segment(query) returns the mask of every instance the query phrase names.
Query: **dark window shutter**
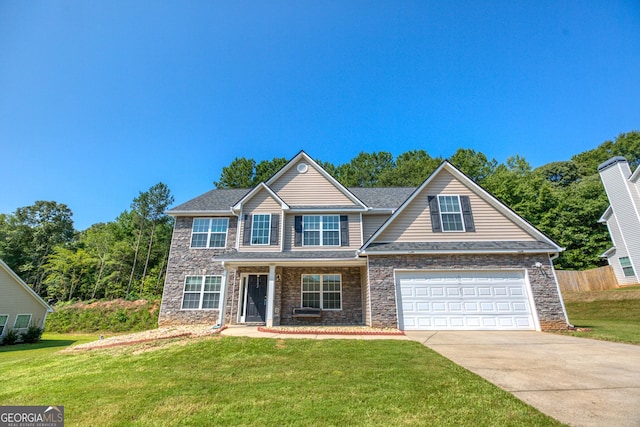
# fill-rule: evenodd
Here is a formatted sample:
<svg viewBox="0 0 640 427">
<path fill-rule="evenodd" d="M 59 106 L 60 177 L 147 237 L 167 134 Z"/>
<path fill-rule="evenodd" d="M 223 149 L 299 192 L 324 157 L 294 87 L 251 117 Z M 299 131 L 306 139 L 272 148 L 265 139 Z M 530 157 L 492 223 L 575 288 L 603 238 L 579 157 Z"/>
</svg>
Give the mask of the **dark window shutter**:
<svg viewBox="0 0 640 427">
<path fill-rule="evenodd" d="M 251 242 L 251 232 L 252 216 L 248 214 L 244 214 L 244 230 L 243 243 L 248 246 Z"/>
<path fill-rule="evenodd" d="M 349 233 L 348 220 L 348 216 L 344 215 L 340 215 L 340 224 L 341 242 L 341 246 L 349 246 Z"/>
<path fill-rule="evenodd" d="M 460 196 L 461 207 L 465 226 L 465 230 L 468 232 L 475 232 L 475 227 L 471 207 L 469 196 Z"/>
<path fill-rule="evenodd" d="M 270 218 L 271 223 L 270 225 L 271 229 L 270 232 L 271 233 L 270 238 L 270 245 L 278 245 L 279 233 L 279 215 L 277 214 L 271 214 L 271 220 Z"/>
<path fill-rule="evenodd" d="M 302 216 L 295 216 L 294 226 L 295 232 L 294 245 L 297 246 L 302 246 Z"/>
<path fill-rule="evenodd" d="M 440 217 L 438 201 L 436 196 L 428 196 L 428 201 L 430 212 L 432 227 L 432 232 L 442 232 Z"/>
</svg>

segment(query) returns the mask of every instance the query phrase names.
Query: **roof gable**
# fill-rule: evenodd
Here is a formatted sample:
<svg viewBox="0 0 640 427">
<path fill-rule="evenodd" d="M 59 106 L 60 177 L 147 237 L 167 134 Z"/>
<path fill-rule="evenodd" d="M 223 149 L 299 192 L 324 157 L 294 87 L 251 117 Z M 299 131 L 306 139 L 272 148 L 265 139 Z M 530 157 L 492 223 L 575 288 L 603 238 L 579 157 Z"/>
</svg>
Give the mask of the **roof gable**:
<svg viewBox="0 0 640 427">
<path fill-rule="evenodd" d="M 366 209 L 364 203 L 345 187 L 341 184 L 302 150 L 279 171 L 265 183 L 291 208 L 298 207 L 333 207 Z"/>
<path fill-rule="evenodd" d="M 480 241 L 539 241 L 548 244 L 552 253 L 563 249 L 540 231 L 475 183 L 449 162 L 445 160 L 372 236 L 362 248 L 364 250 L 372 244 L 410 242 L 457 242 Z M 475 228 L 475 232 L 433 232 L 429 207 L 429 196 L 444 195 L 467 195 L 471 203 Z"/>
<path fill-rule="evenodd" d="M 5 262 L 0 259 L 0 269 L 4 270 L 10 278 L 12 278 L 16 285 L 24 289 L 28 295 L 29 295 L 40 304 L 49 312 L 53 312 L 53 309 L 15 273 Z"/>
<path fill-rule="evenodd" d="M 253 201 L 258 204 L 264 203 L 265 198 L 269 198 L 279 205 L 280 209 L 284 210 L 288 210 L 289 206 L 270 188 L 265 184 L 265 183 L 261 183 L 253 189 L 248 193 L 239 201 L 231 208 L 235 211 L 239 211 L 242 207 Z"/>
</svg>

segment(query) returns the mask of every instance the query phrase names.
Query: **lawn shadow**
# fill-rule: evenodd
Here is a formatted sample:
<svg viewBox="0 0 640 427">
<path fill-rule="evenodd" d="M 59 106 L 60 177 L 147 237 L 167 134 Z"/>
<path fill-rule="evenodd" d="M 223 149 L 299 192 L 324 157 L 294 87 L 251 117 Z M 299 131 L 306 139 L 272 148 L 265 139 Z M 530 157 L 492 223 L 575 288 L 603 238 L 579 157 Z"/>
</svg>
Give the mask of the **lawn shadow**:
<svg viewBox="0 0 640 427">
<path fill-rule="evenodd" d="M 52 339 L 44 339 L 36 343 L 26 344 L 4 345 L 0 346 L 0 353 L 17 351 L 32 350 L 48 348 L 63 347 L 67 347 L 81 340 L 77 339 L 64 339 L 60 340 Z"/>
</svg>

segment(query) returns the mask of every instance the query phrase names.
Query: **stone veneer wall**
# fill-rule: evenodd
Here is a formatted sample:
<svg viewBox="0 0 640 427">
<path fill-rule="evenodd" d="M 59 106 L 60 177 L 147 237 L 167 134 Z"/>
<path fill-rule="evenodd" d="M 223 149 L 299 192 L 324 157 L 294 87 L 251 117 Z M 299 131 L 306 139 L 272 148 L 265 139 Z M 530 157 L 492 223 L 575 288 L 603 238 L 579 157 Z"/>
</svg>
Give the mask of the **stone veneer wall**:
<svg viewBox="0 0 640 427">
<path fill-rule="evenodd" d="M 280 325 L 363 325 L 363 309 L 361 267 L 310 267 L 308 268 L 283 268 L 281 289 L 280 320 Z M 337 311 L 329 310 L 323 311 L 321 318 L 296 318 L 292 317 L 293 308 L 301 307 L 301 274 L 341 274 L 342 282 L 342 310 Z"/>
<path fill-rule="evenodd" d="M 203 248 L 191 249 L 190 244 L 192 229 L 193 217 L 177 217 L 174 227 L 170 252 L 167 266 L 167 270 L 159 316 L 159 326 L 164 326 L 186 324 L 217 324 L 219 317 L 219 310 L 182 310 L 181 307 L 185 277 L 189 275 L 223 275 L 223 269 L 220 263 L 216 263 L 212 259 L 215 255 L 231 249 L 235 246 L 237 227 L 237 217 L 229 217 L 229 222 L 226 245 L 224 249 Z"/>
<path fill-rule="evenodd" d="M 418 255 L 396 256 L 368 256 L 369 269 L 370 297 L 372 302 L 371 327 L 387 327 L 398 328 L 398 322 L 396 308 L 396 293 L 394 277 L 394 269 L 456 270 L 491 269 L 527 269 L 537 312 L 542 330 L 566 329 L 568 325 L 563 309 L 551 262 L 546 254 L 498 255 L 471 255 L 423 256 Z M 533 267 L 536 261 L 542 263 L 542 269 Z"/>
</svg>

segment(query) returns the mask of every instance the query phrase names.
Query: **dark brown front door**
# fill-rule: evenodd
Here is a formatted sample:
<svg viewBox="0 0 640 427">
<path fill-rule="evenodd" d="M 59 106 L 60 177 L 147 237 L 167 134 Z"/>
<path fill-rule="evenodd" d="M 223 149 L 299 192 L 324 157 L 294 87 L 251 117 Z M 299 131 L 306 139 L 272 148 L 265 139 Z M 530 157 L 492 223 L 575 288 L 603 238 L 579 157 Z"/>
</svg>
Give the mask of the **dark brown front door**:
<svg viewBox="0 0 640 427">
<path fill-rule="evenodd" d="M 266 306 L 267 280 L 268 276 L 266 275 L 249 275 L 247 281 L 247 301 L 245 321 L 248 322 L 265 322 Z"/>
</svg>

